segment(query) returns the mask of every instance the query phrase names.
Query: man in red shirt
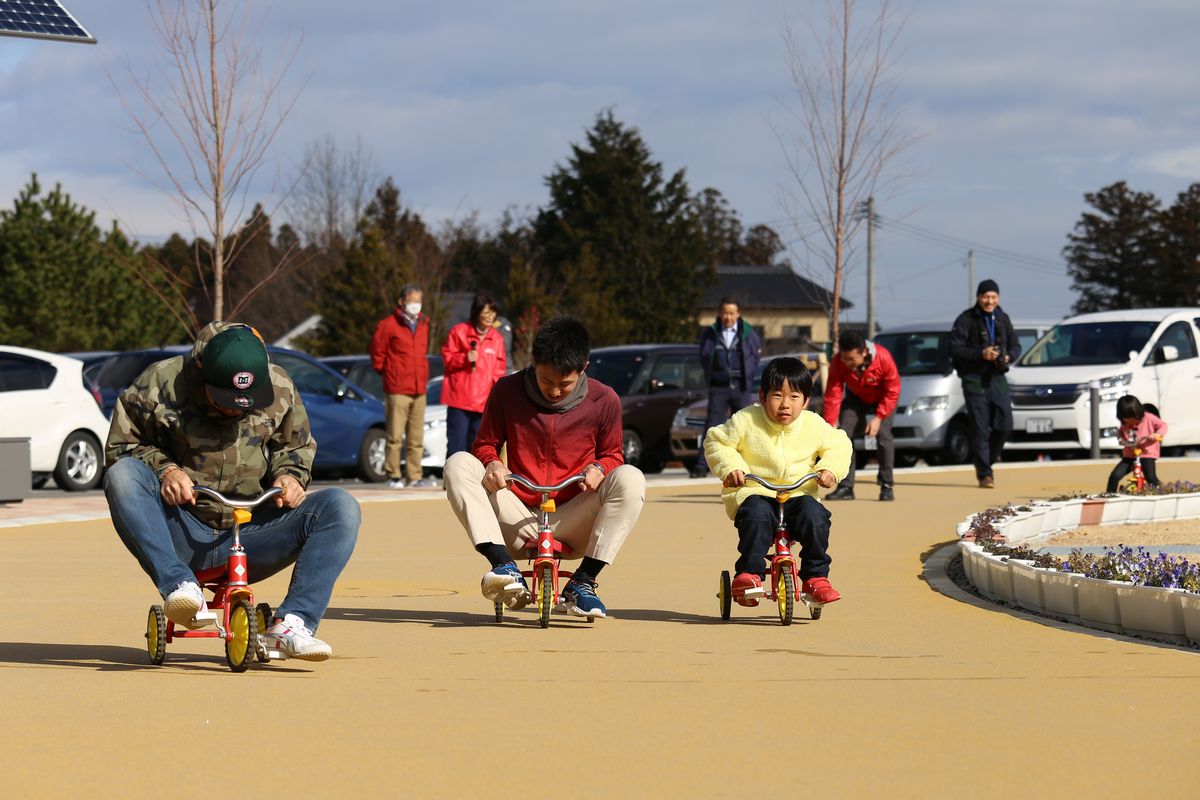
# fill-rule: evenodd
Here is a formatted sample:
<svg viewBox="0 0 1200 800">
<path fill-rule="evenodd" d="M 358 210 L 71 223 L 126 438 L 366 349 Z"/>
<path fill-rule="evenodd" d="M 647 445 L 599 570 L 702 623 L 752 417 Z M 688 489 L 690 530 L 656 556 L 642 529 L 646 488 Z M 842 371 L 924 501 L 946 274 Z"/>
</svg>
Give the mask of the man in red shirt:
<svg viewBox="0 0 1200 800">
<path fill-rule="evenodd" d="M 483 596 L 519 610 L 532 598 L 514 558 L 524 555 L 524 543 L 537 539 L 537 515 L 529 506 L 538 506 L 541 497 L 505 480 L 512 471 L 539 485 L 553 485 L 580 473 L 585 479 L 562 490 L 556 495 L 555 536 L 583 559 L 563 591 L 559 610 L 579 616 L 606 617 L 606 609 L 595 593 L 597 575 L 613 559 L 640 515 L 645 493 L 645 476 L 635 467 L 622 463 L 622 404 L 612 389 L 585 376 L 591 342 L 585 327 L 578 320 L 563 317 L 548 321 L 537 330 L 532 346 L 532 366 L 499 379 L 491 391 L 472 450 L 453 454 L 444 465 L 444 482 L 450 504 L 474 546 L 492 565 L 480 583 Z M 503 445 L 507 445 L 507 466 L 499 457 Z"/>
<path fill-rule="evenodd" d="M 839 336 L 837 357 L 831 362 L 823 404 L 823 415 L 827 423 L 842 428 L 853 441 L 857 436 L 876 437 L 879 466 L 877 480 L 880 487 L 879 501 L 893 501 L 894 440 L 892 433 L 893 414 L 901 391 L 900 377 L 893 358 L 886 348 L 865 340 L 861 334 L 847 331 Z M 835 491 L 826 496 L 826 500 L 854 500 L 855 460 L 851 460 L 850 472 Z M 868 414 L 875 415 L 868 421 Z"/>
<path fill-rule="evenodd" d="M 385 456 L 385 470 L 389 478 L 388 488 L 402 488 L 406 485 L 400 470 L 400 454 L 402 443 L 407 434 L 407 485 L 416 488 L 436 487 L 436 482 L 423 478 L 422 464 L 425 408 L 429 366 L 426 356 L 429 346 L 429 317 L 421 313 L 422 290 L 414 284 L 403 287 L 393 314 L 379 322 L 370 345 L 372 367 L 382 375 L 385 394 L 387 444 Z"/>
</svg>

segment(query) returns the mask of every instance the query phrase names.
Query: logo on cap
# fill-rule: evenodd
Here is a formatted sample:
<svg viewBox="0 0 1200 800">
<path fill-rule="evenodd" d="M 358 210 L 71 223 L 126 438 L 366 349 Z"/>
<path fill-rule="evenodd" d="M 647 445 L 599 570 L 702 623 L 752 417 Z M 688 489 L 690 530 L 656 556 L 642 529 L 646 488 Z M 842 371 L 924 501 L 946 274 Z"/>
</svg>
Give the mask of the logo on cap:
<svg viewBox="0 0 1200 800">
<path fill-rule="evenodd" d="M 251 372 L 243 371 L 233 375 L 232 380 L 233 385 L 236 389 L 245 390 L 251 387 L 254 382 L 254 376 Z"/>
<path fill-rule="evenodd" d="M 253 406 L 254 402 L 252 398 L 247 396 L 238 396 L 233 398 L 233 402 L 240 407 L 245 408 L 249 408 Z"/>
</svg>

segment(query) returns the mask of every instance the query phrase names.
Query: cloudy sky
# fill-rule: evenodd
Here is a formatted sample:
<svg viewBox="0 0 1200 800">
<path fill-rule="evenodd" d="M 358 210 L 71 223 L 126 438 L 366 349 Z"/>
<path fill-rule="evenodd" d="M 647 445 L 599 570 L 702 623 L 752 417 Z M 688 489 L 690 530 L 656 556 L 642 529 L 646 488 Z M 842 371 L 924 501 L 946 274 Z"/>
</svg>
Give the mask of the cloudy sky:
<svg viewBox="0 0 1200 800">
<path fill-rule="evenodd" d="M 273 157 L 285 172 L 313 141 L 328 134 L 345 143 L 359 135 L 410 205 L 433 223 L 475 212 L 487 223 L 509 206 L 531 208 L 546 203 L 545 178 L 605 107 L 638 130 L 667 171 L 685 168 L 693 191 L 712 185 L 727 197 L 746 225 L 769 223 L 794 245 L 790 260 L 815 278 L 827 281 L 790 222 L 784 195 L 793 188 L 777 133 L 795 133 L 784 111 L 791 89 L 780 23 L 818 9 L 818 0 L 656 0 L 461 2 L 278 0 L 258 37 L 267 57 L 281 53 L 287 33 L 303 37 L 287 84 L 296 101 Z M 968 303 L 965 251 L 975 248 L 975 279 L 992 276 L 1001 284 L 1003 305 L 1017 318 L 1054 320 L 1067 314 L 1074 299 L 1059 254 L 1084 206 L 1083 195 L 1121 179 L 1168 202 L 1200 176 L 1200 47 L 1200 5 L 1193 0 L 1010 0 L 910 0 L 897 6 L 909 15 L 896 65 L 896 104 L 914 143 L 894 165 L 903 177 L 877 207 L 878 317 L 881 324 L 952 317 Z M 60 182 L 74 198 L 148 241 L 187 228 L 186 222 L 152 181 L 160 172 L 133 131 L 114 84 L 135 101 L 123 62 L 140 74 L 153 73 L 156 50 L 143 0 L 66 0 L 65 4 L 99 41 L 96 47 L 0 38 L 0 201 L 6 207 L 35 170 L 44 183 Z M 865 270 L 858 264 L 847 278 L 852 320 L 865 318 Z M 250 202 L 271 191 L 265 170 Z"/>
</svg>

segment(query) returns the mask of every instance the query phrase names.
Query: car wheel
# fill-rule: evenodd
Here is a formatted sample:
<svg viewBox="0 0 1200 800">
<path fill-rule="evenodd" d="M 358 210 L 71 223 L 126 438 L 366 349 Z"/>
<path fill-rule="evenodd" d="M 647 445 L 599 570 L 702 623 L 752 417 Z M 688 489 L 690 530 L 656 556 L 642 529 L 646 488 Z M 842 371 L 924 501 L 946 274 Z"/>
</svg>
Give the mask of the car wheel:
<svg viewBox="0 0 1200 800">
<path fill-rule="evenodd" d="M 636 431 L 625 429 L 622 435 L 622 442 L 623 456 L 625 463 L 637 466 L 639 465 L 643 455 L 643 445 L 641 437 Z"/>
<path fill-rule="evenodd" d="M 900 450 L 895 453 L 895 465 L 901 467 L 911 467 L 915 465 L 919 459 L 919 452 L 908 450 Z"/>
<path fill-rule="evenodd" d="M 386 440 L 386 434 L 381 428 L 371 428 L 367 432 L 360 447 L 358 463 L 358 475 L 364 482 L 373 483 L 381 482 L 387 479 L 385 468 Z"/>
<path fill-rule="evenodd" d="M 971 459 L 971 447 L 969 429 L 964 420 L 956 419 L 951 422 L 948 428 L 940 460 L 946 464 L 961 464 L 968 463 Z"/>
<path fill-rule="evenodd" d="M 82 491 L 92 489 L 99 483 L 102 473 L 102 459 L 99 443 L 91 434 L 83 431 L 76 431 L 69 435 L 61 448 L 56 468 L 53 474 L 56 484 L 62 489 L 68 491 Z"/>
</svg>

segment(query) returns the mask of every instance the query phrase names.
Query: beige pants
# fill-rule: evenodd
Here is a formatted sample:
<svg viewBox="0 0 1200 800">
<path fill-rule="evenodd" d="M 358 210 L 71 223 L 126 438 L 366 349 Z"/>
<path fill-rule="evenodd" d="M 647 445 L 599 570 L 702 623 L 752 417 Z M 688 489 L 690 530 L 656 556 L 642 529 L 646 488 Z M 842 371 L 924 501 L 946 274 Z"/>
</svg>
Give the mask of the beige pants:
<svg viewBox="0 0 1200 800">
<path fill-rule="evenodd" d="M 571 546 L 573 559 L 588 556 L 611 564 L 640 514 L 645 498 L 645 478 L 638 468 L 623 464 L 608 474 L 596 492 L 584 492 L 561 505 L 551 516 L 551 524 L 557 539 Z M 522 555 L 524 542 L 536 540 L 538 519 L 536 510 L 531 510 L 508 488 L 489 495 L 482 483 L 485 472 L 484 465 L 469 452 L 459 452 L 448 458 L 444 470 L 444 484 L 452 509 L 474 545 L 487 543 L 504 544 L 514 557 Z"/>
<path fill-rule="evenodd" d="M 410 483 L 421 479 L 423 475 L 421 463 L 423 454 L 423 442 L 426 400 L 425 394 L 415 395 L 386 394 L 386 431 L 385 470 L 389 478 L 400 478 L 400 456 L 403 440 L 407 433 L 407 478 Z"/>
</svg>

